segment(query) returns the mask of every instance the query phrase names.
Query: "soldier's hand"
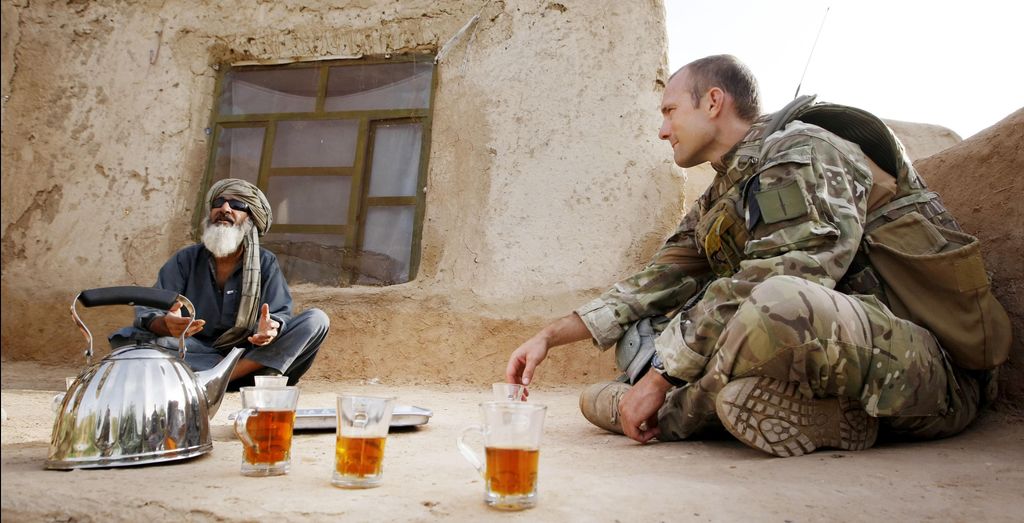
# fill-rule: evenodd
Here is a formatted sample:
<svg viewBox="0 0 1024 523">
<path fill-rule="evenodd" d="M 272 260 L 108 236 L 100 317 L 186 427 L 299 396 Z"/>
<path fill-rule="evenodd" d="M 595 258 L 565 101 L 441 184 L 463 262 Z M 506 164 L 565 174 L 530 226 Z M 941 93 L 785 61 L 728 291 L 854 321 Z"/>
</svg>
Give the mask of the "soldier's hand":
<svg viewBox="0 0 1024 523">
<path fill-rule="evenodd" d="M 657 415 L 660 408 L 664 404 L 667 392 L 672 387 L 661 375 L 650 370 L 641 380 L 623 395 L 618 404 L 619 414 L 619 419 L 625 435 L 643 444 L 660 434 Z"/>
<path fill-rule="evenodd" d="M 181 315 L 181 302 L 176 302 L 161 319 L 167 334 L 176 337 L 180 337 L 187 327 L 189 331 L 185 333 L 185 337 L 190 337 L 202 330 L 205 324 L 205 320 L 197 319 L 189 326 L 191 319 Z M 156 334 L 164 334 L 161 331 Z"/>
<path fill-rule="evenodd" d="M 280 323 L 270 317 L 269 309 L 269 305 L 265 303 L 262 306 L 260 311 L 257 332 L 248 337 L 249 342 L 256 346 L 263 346 L 272 342 L 278 334 Z"/>
<path fill-rule="evenodd" d="M 538 336 L 534 336 L 518 347 L 511 355 L 506 368 L 506 381 L 510 383 L 516 383 L 524 385 L 529 385 L 537 366 L 546 358 L 549 348 L 546 339 Z"/>
</svg>

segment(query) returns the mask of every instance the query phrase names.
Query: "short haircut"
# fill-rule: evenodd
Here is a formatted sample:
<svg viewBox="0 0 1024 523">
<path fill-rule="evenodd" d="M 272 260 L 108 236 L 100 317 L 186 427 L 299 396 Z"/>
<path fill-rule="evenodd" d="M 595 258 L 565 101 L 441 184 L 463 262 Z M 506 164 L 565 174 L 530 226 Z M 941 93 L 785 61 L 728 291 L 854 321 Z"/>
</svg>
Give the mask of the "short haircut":
<svg viewBox="0 0 1024 523">
<path fill-rule="evenodd" d="M 703 95 L 713 87 L 718 87 L 731 95 L 735 101 L 738 116 L 747 121 L 755 121 L 761 114 L 761 105 L 758 85 L 756 79 L 748 67 L 732 55 L 723 54 L 705 57 L 692 62 L 684 66 L 672 76 L 684 70 L 690 71 L 690 90 L 694 106 L 698 106 Z"/>
</svg>

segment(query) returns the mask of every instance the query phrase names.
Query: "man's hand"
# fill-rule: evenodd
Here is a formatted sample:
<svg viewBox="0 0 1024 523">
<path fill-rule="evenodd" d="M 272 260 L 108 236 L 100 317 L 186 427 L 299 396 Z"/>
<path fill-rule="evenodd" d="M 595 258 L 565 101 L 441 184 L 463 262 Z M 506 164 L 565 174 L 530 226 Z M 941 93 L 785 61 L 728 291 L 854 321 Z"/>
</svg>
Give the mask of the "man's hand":
<svg viewBox="0 0 1024 523">
<path fill-rule="evenodd" d="M 546 338 L 537 335 L 531 338 L 518 347 L 511 355 L 506 370 L 506 382 L 529 385 L 537 366 L 546 358 L 549 348 Z"/>
<path fill-rule="evenodd" d="M 529 385 L 533 377 L 535 369 L 546 357 L 550 349 L 565 344 L 590 338 L 589 330 L 578 315 L 572 313 L 551 323 L 530 339 L 518 347 L 511 355 L 506 370 L 506 382 Z"/>
<path fill-rule="evenodd" d="M 641 380 L 623 395 L 618 404 L 619 414 L 619 419 L 625 435 L 641 443 L 645 443 L 659 434 L 658 421 L 657 417 L 660 407 L 664 404 L 667 392 L 672 386 L 659 373 L 652 371 L 648 371 Z"/>
<path fill-rule="evenodd" d="M 278 330 L 280 323 L 270 317 L 269 309 L 269 305 L 265 303 L 262 306 L 260 312 L 257 332 L 253 335 L 248 337 L 248 341 L 256 346 L 264 346 L 272 342 L 278 334 Z"/>
<path fill-rule="evenodd" d="M 206 322 L 201 319 L 196 319 L 189 328 L 190 318 L 181 316 L 181 302 L 176 302 L 168 311 L 164 316 L 157 318 L 150 323 L 150 330 L 158 335 L 180 337 L 187 327 L 189 332 L 185 333 L 185 337 L 190 337 L 202 330 Z"/>
</svg>

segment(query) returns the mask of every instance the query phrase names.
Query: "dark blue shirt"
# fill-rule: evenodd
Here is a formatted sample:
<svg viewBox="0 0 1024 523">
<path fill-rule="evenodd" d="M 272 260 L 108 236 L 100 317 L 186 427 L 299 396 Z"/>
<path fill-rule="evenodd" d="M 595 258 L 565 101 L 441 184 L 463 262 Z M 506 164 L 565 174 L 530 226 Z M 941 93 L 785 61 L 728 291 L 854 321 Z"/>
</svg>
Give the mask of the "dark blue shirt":
<svg viewBox="0 0 1024 523">
<path fill-rule="evenodd" d="M 206 320 L 203 330 L 194 336 L 197 340 L 210 345 L 223 333 L 234 326 L 239 309 L 242 268 L 241 262 L 226 282 L 223 290 L 218 289 L 216 282 L 215 263 L 212 255 L 201 243 L 182 248 L 165 263 L 159 272 L 157 281 L 154 287 L 173 291 L 185 296 L 194 304 L 197 318 Z M 260 295 L 258 301 L 260 307 L 265 303 L 269 305 L 270 316 L 280 323 L 279 333 L 284 331 L 288 320 L 292 317 L 292 297 L 274 254 L 260 247 Z M 166 311 L 137 305 L 135 327 L 147 329 L 153 318 L 164 315 Z M 183 317 L 188 312 L 182 310 Z"/>
</svg>

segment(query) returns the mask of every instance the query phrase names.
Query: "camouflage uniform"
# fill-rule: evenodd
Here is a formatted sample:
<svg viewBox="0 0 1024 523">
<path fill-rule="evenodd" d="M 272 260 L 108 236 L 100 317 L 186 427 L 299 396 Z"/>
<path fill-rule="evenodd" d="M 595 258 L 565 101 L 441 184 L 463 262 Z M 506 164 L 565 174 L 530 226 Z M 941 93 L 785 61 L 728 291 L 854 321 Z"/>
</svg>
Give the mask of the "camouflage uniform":
<svg viewBox="0 0 1024 523">
<path fill-rule="evenodd" d="M 931 438 L 952 435 L 964 429 L 977 415 L 979 396 L 978 380 L 953 366 L 929 330 L 895 316 L 880 296 L 852 294 L 844 279 L 857 257 L 865 227 L 873 178 L 867 159 L 860 147 L 816 126 L 795 121 L 760 142 L 763 120 L 715 166 L 717 177 L 649 265 L 576 311 L 602 349 L 612 346 L 630 324 L 643 317 L 679 310 L 654 343 L 668 375 L 688 383 L 671 391 L 659 413 L 660 439 L 684 439 L 717 422 L 714 397 L 730 380 L 753 376 L 765 376 L 797 384 L 807 397 L 845 396 L 860 401 L 870 415 L 880 417 L 891 430 L 913 437 Z M 920 182 L 911 168 L 911 182 Z"/>
</svg>

